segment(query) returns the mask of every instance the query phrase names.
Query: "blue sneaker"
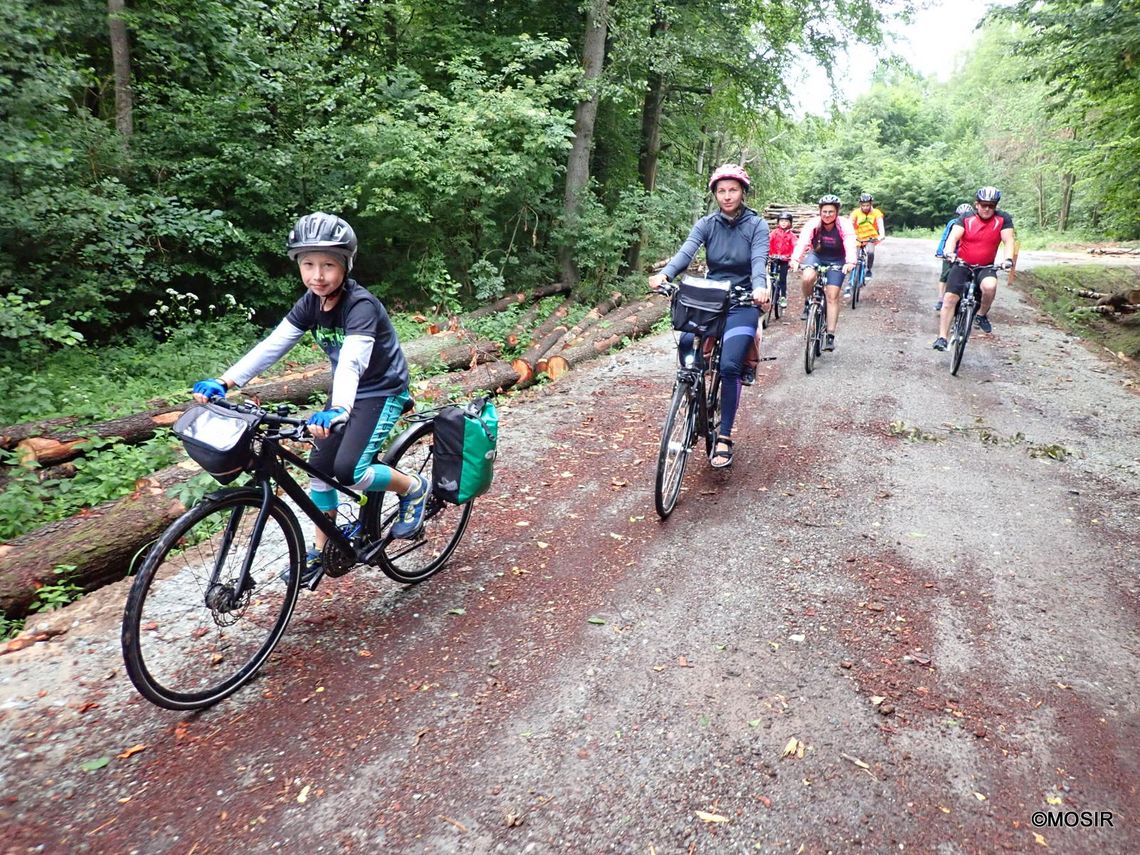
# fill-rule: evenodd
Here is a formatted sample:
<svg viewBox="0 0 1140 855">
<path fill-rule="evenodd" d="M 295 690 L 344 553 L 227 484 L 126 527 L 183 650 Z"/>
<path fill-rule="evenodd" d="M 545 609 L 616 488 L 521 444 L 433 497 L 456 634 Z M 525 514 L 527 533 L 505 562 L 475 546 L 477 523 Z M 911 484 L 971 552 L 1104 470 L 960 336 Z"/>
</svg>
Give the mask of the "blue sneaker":
<svg viewBox="0 0 1140 855">
<path fill-rule="evenodd" d="M 978 326 L 984 333 L 992 333 L 992 325 L 987 316 L 987 315 L 978 314 L 975 319 Z"/>
<path fill-rule="evenodd" d="M 314 547 L 308 550 L 304 559 L 304 565 L 302 571 L 300 584 L 304 587 L 310 584 L 317 576 L 320 572 L 322 567 L 322 552 Z M 287 568 L 279 574 L 280 581 L 287 583 L 289 578 L 290 570 Z"/>
<path fill-rule="evenodd" d="M 426 501 L 431 491 L 431 485 L 429 480 L 421 475 L 417 475 L 420 487 L 412 489 L 407 495 L 399 496 L 399 505 L 397 519 L 391 530 L 391 537 L 398 539 L 411 539 L 419 532 L 423 525 Z"/>
</svg>

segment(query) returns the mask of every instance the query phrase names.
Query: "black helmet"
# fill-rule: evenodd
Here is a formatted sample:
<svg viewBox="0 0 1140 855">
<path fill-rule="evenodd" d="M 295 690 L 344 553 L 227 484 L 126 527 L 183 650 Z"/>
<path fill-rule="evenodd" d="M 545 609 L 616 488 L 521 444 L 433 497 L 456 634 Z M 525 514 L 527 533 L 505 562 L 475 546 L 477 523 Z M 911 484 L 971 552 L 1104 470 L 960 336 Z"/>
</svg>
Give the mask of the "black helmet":
<svg viewBox="0 0 1140 855">
<path fill-rule="evenodd" d="M 874 202 L 872 194 L 868 193 L 862 193 L 859 198 L 859 203 Z"/>
<path fill-rule="evenodd" d="M 290 259 L 295 261 L 300 254 L 309 251 L 322 251 L 341 256 L 345 261 L 346 270 L 351 271 L 358 247 L 357 238 L 351 226 L 338 216 L 318 211 L 301 217 L 290 232 L 287 241 L 287 252 Z"/>
<path fill-rule="evenodd" d="M 793 221 L 792 213 L 788 211 L 780 211 L 777 216 L 777 223 L 784 220 Z"/>
<path fill-rule="evenodd" d="M 977 201 L 986 202 L 991 202 L 995 204 L 999 202 L 1001 198 L 1001 192 L 996 187 L 990 186 L 985 186 L 978 190 L 975 197 Z"/>
<path fill-rule="evenodd" d="M 974 210 L 972 205 L 968 203 L 961 203 L 955 210 L 956 216 L 961 217 L 972 212 Z"/>
<path fill-rule="evenodd" d="M 820 208 L 826 205 L 833 205 L 839 208 L 841 203 L 840 198 L 834 194 L 825 194 L 819 198 L 818 204 Z"/>
</svg>

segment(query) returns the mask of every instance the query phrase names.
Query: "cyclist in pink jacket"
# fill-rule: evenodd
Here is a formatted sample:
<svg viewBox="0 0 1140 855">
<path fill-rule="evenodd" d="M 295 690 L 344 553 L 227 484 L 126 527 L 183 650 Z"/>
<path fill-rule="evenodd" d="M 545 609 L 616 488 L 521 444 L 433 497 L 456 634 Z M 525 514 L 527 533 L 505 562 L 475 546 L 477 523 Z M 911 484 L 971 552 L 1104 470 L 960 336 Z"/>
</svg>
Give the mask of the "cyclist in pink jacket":
<svg viewBox="0 0 1140 855">
<path fill-rule="evenodd" d="M 840 200 L 837 195 L 827 194 L 819 198 L 819 215 L 808 220 L 802 229 L 790 260 L 790 266 L 793 271 L 802 267 L 802 292 L 804 304 L 801 320 L 807 320 L 810 297 L 818 274 L 818 266 L 831 266 L 826 275 L 825 290 L 827 305 L 827 333 L 823 350 L 835 351 L 835 337 L 841 302 L 841 289 L 845 276 L 854 268 L 857 254 L 857 245 L 854 227 L 848 218 L 839 218 Z"/>
</svg>

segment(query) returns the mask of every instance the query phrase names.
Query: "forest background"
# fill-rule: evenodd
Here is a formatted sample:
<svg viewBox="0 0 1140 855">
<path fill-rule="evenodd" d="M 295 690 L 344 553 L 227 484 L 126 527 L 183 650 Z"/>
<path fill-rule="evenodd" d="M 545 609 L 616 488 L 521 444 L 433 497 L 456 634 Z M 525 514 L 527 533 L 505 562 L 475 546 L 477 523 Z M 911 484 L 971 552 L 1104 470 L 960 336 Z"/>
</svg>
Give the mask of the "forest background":
<svg viewBox="0 0 1140 855">
<path fill-rule="evenodd" d="M 668 255 L 708 204 L 705 176 L 719 161 L 744 161 L 756 181 L 751 203 L 806 202 L 827 191 L 852 201 L 866 187 L 883 203 L 891 230 L 938 227 L 981 184 L 998 184 L 1025 240 L 1140 238 L 1140 3 L 1134 0 L 1020 2 L 991 14 L 961 66 L 945 83 L 919 75 L 883 53 L 870 90 L 851 104 L 835 102 L 825 116 L 792 117 L 786 71 L 798 56 L 828 68 L 852 42 L 880 45 L 887 21 L 914 11 L 910 0 L 791 0 L 787 2 L 684 0 L 230 0 L 11 0 L 0 55 L 0 425 L 60 415 L 102 416 L 216 372 L 279 318 L 300 290 L 282 245 L 297 215 L 317 209 L 339 212 L 355 226 L 363 249 L 354 274 L 395 310 L 448 312 L 555 281 L 570 282 L 585 303 L 621 284 L 640 287 L 644 263 Z"/>
</svg>

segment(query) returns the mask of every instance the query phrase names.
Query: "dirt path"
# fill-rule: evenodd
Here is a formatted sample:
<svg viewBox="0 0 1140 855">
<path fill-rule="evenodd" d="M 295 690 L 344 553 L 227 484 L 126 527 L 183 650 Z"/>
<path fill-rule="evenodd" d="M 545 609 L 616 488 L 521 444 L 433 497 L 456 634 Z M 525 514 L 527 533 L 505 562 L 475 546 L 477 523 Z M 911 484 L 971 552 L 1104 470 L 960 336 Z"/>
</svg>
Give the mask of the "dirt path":
<svg viewBox="0 0 1140 855">
<path fill-rule="evenodd" d="M 1046 324 L 1008 288 L 991 314 L 996 332 L 972 339 L 960 377 L 949 376 L 947 355 L 932 352 L 935 264 L 924 242 L 894 240 L 885 244 L 864 304 L 842 316 L 838 348 L 804 376 L 797 320 L 776 324 L 767 345 L 778 358 L 745 395 L 735 465 L 728 475 L 694 461 L 678 509 L 665 524 L 655 518 L 651 494 L 658 432 L 672 379 L 672 337 L 664 334 L 511 401 L 504 409 L 500 474 L 449 570 L 419 588 L 401 589 L 374 571 L 360 570 L 304 596 L 290 631 L 258 680 L 233 699 L 194 717 L 157 710 L 132 693 L 118 657 L 118 621 L 126 589 L 112 587 L 38 623 L 67 632 L 0 660 L 0 806 L 5 852 L 497 852 L 1140 852 L 1139 658 L 1140 401 L 1118 369 Z M 1041 813 L 1096 822 L 1072 828 L 1034 827 Z"/>
</svg>

